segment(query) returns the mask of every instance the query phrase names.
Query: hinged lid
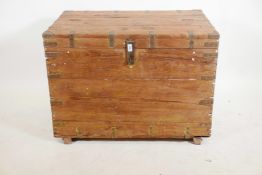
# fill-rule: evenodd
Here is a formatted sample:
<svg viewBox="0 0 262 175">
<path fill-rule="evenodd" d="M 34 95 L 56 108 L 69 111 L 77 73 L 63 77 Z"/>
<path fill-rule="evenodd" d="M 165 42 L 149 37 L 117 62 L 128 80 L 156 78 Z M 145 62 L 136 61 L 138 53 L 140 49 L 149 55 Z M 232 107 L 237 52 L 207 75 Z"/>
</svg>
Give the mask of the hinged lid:
<svg viewBox="0 0 262 175">
<path fill-rule="evenodd" d="M 121 48 L 125 47 L 125 41 L 130 40 L 134 41 L 136 49 L 143 48 L 217 48 L 218 44 L 219 34 L 214 28 L 202 12 L 201 10 L 184 10 L 180 11 L 65 11 L 59 18 L 47 31 L 42 34 L 45 41 L 45 45 L 49 46 L 77 48 Z"/>
</svg>

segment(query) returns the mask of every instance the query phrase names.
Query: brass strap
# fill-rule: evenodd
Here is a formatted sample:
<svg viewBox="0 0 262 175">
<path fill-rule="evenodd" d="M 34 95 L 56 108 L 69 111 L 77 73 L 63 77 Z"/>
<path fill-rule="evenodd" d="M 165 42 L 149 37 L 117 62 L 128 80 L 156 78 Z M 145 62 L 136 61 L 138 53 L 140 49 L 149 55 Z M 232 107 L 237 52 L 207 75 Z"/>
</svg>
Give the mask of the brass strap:
<svg viewBox="0 0 262 175">
<path fill-rule="evenodd" d="M 116 138 L 116 136 L 117 128 L 115 127 L 110 128 L 112 129 L 112 138 Z"/>
<path fill-rule="evenodd" d="M 76 127 L 75 130 L 77 136 L 80 136 L 81 134 L 79 127 Z"/>
<path fill-rule="evenodd" d="M 57 42 L 50 42 L 44 41 L 44 46 L 47 47 L 56 47 L 57 46 Z"/>
<path fill-rule="evenodd" d="M 69 46 L 70 48 L 74 48 L 74 32 L 70 32 L 69 37 Z"/>
<path fill-rule="evenodd" d="M 114 39 L 115 35 L 114 32 L 110 31 L 112 32 L 109 32 L 108 38 L 109 42 L 109 47 L 113 48 L 114 46 Z"/>
<path fill-rule="evenodd" d="M 190 31 L 188 32 L 189 36 L 189 48 L 191 48 L 191 50 L 194 46 L 193 33 L 194 32 Z"/>
<path fill-rule="evenodd" d="M 153 125 L 149 126 L 148 130 L 148 134 L 151 138 L 153 135 L 153 126 L 151 126 Z"/>
<path fill-rule="evenodd" d="M 187 126 L 184 130 L 184 138 L 187 139 L 191 137 L 190 132 L 190 128 L 188 127 Z"/>
<path fill-rule="evenodd" d="M 150 31 L 149 34 L 149 48 L 155 48 L 155 36 L 154 32 Z"/>
<path fill-rule="evenodd" d="M 59 52 L 45 52 L 45 57 L 49 58 L 53 58 L 58 56 L 59 54 Z"/>
<path fill-rule="evenodd" d="M 204 47 L 214 47 L 214 48 L 218 47 L 218 42 L 205 42 L 204 45 Z"/>
<path fill-rule="evenodd" d="M 59 72 L 51 72 L 53 73 L 48 73 L 48 78 L 61 78 L 62 74 Z"/>
<path fill-rule="evenodd" d="M 42 35 L 43 38 L 50 38 L 54 36 L 54 34 L 53 33 L 49 31 L 45 31 Z"/>
</svg>

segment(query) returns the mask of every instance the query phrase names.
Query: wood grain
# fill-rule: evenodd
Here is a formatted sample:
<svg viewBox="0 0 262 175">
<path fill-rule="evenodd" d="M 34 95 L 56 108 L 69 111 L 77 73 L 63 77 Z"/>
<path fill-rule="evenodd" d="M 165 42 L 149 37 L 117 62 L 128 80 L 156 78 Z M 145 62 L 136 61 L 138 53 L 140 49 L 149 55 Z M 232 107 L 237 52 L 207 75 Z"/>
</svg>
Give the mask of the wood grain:
<svg viewBox="0 0 262 175">
<path fill-rule="evenodd" d="M 77 78 L 100 79 L 202 79 L 203 76 L 214 76 L 216 68 L 216 57 L 201 57 L 197 54 L 192 54 L 197 51 L 192 50 L 168 49 L 149 49 L 137 50 L 135 54 L 135 64 L 131 70 L 127 65 L 125 55 L 125 50 L 110 49 L 104 50 L 99 53 L 99 50 L 77 51 L 70 50 L 67 57 L 66 55 L 65 57 L 66 51 L 62 52 L 60 56 L 50 57 L 47 61 L 48 73 L 50 78 Z M 212 53 L 210 51 L 205 53 Z"/>
<path fill-rule="evenodd" d="M 200 123 L 165 123 L 159 124 L 136 122 L 137 123 L 131 122 L 71 122 L 58 122 L 54 121 L 54 135 L 57 137 L 85 138 L 111 138 L 115 139 L 124 138 L 148 138 L 146 139 L 155 138 L 185 138 L 187 139 L 192 138 L 195 136 L 210 136 L 210 124 Z"/>
<path fill-rule="evenodd" d="M 178 138 L 187 139 L 202 136 L 210 136 L 211 122 L 216 71 L 219 41 L 219 34 L 208 20 L 201 10 L 193 10 L 189 11 L 65 11 L 43 34 L 43 41 L 45 52 L 48 76 L 54 135 L 65 139 L 65 143 L 70 142 L 71 138 L 112 139 L 147 138 L 151 139 L 158 138 Z M 135 50 L 134 56 L 135 64 L 131 66 L 127 65 L 125 41 L 130 40 L 134 42 Z"/>
<path fill-rule="evenodd" d="M 153 31 L 157 34 L 171 35 L 181 37 L 188 37 L 188 31 L 194 32 L 197 38 L 207 38 L 211 34 L 218 37 L 218 33 L 210 23 L 205 16 L 202 11 L 198 10 L 193 11 L 189 11 L 183 10 L 185 11 L 120 11 L 116 12 L 102 11 L 84 11 L 80 12 L 70 11 L 64 12 L 59 18 L 48 30 L 48 32 L 52 33 L 54 36 L 63 37 L 74 31 L 76 36 L 85 37 L 92 35 L 100 36 L 100 34 L 106 34 L 110 31 L 113 31 L 118 34 L 126 35 L 141 34 L 143 35 L 148 34 L 149 31 Z"/>
<path fill-rule="evenodd" d="M 55 120 L 66 120 L 89 121 L 95 120 L 98 121 L 136 121 L 155 122 L 159 121 L 190 122 L 205 121 L 209 122 L 210 116 L 209 114 L 212 112 L 211 106 L 209 105 L 194 104 L 177 102 L 161 101 L 147 100 L 141 99 L 119 98 L 87 98 L 75 97 L 72 99 L 52 99 L 51 104 L 52 104 L 53 118 Z"/>
<path fill-rule="evenodd" d="M 167 36 L 158 34 L 153 38 L 155 38 L 154 43 L 154 48 L 192 48 L 190 47 L 197 49 L 200 48 L 217 48 L 219 43 L 217 39 L 192 39 L 192 41 L 193 45 L 191 46 L 191 40 L 187 38 L 179 38 L 176 36 Z M 107 35 L 95 36 L 89 36 L 84 38 L 80 37 L 74 37 L 73 41 L 74 43 L 74 48 L 110 48 L 109 43 L 109 38 L 108 33 Z M 127 39 L 131 40 L 135 42 L 135 47 L 141 49 L 146 48 L 150 48 L 150 37 L 149 33 L 146 35 L 116 35 L 114 38 L 114 48 L 124 48 L 126 44 L 124 44 Z M 69 37 L 65 37 L 67 38 L 50 38 L 44 39 L 45 44 L 46 43 L 53 43 L 52 47 L 63 48 L 69 48 L 70 46 L 70 41 Z"/>
<path fill-rule="evenodd" d="M 202 100 L 207 99 L 213 96 L 213 85 L 212 81 L 203 81 L 174 80 L 100 80 L 78 79 L 49 79 L 50 89 L 50 96 L 55 98 L 62 99 L 70 99 L 75 97 L 84 98 L 129 98 L 130 100 L 135 98 L 139 99 L 160 101 L 181 102 L 195 104 L 199 104 Z"/>
<path fill-rule="evenodd" d="M 137 48 L 150 48 L 150 33 L 154 35 L 154 47 L 156 48 L 217 48 L 219 35 L 218 33 L 203 14 L 202 11 L 197 10 L 195 11 L 146 11 L 140 11 L 119 12 L 115 13 L 109 12 L 64 12 L 60 17 L 43 35 L 43 37 L 46 43 L 57 43 L 57 47 L 70 47 L 70 36 L 74 44 L 74 48 L 109 48 L 109 33 L 114 33 L 114 48 L 123 48 L 125 40 L 129 39 L 135 41 Z"/>
</svg>

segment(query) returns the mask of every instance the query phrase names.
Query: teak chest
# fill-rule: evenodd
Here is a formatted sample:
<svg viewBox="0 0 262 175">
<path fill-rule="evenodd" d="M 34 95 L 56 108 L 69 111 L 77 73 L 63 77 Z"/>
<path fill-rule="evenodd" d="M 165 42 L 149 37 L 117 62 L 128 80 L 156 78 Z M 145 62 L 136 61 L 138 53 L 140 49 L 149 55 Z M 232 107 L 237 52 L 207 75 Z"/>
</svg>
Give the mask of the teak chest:
<svg viewBox="0 0 262 175">
<path fill-rule="evenodd" d="M 63 138 L 66 144 L 70 142 L 72 138 L 102 139 L 192 139 L 198 144 L 198 137 L 210 135 L 212 110 L 219 34 L 205 16 L 201 10 L 181 11 L 65 11 L 43 35 L 49 84 L 54 134 L 55 137 Z"/>
</svg>

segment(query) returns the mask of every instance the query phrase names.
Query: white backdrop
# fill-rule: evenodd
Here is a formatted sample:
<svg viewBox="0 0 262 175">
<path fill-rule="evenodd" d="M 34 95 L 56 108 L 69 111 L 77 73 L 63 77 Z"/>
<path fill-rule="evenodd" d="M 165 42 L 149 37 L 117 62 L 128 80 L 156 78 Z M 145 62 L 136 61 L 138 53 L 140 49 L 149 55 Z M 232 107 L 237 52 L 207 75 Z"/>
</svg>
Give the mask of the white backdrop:
<svg viewBox="0 0 262 175">
<path fill-rule="evenodd" d="M 155 0 L 111 0 L 76 0 L 72 1 L 66 0 L 23 0 L 0 0 L 0 134 L 0 175 L 7 175 L 45 175 L 102 174 L 125 175 L 134 174 L 148 175 L 157 174 L 168 175 L 181 174 L 185 175 L 224 174 L 243 174 L 262 175 L 262 136 L 262 80 L 262 2 L 258 0 L 233 0 L 229 1 L 223 0 L 189 0 L 185 1 Z M 218 62 L 212 134 L 210 138 L 205 139 L 201 146 L 192 145 L 187 142 L 165 141 L 81 141 L 75 142 L 71 145 L 63 145 L 61 140 L 53 138 L 52 133 L 48 88 L 44 55 L 41 35 L 64 10 L 174 10 L 177 9 L 202 9 L 221 35 Z"/>
</svg>

